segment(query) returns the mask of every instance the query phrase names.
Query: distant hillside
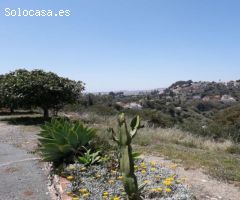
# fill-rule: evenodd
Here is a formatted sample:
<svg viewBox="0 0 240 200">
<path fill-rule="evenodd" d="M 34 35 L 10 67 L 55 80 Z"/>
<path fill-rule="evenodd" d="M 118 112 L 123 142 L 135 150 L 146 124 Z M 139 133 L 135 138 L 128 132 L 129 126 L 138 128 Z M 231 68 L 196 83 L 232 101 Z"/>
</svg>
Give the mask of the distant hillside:
<svg viewBox="0 0 240 200">
<path fill-rule="evenodd" d="M 164 92 L 163 91 L 166 89 L 164 88 L 156 88 L 158 89 L 144 90 L 126 90 L 114 91 L 113 93 L 119 94 L 120 93 L 126 96 L 137 95 L 145 95 L 153 93 L 151 92 L 156 92 L 160 94 Z M 98 93 L 93 93 L 96 94 L 106 95 L 113 92 L 96 92 Z"/>
<path fill-rule="evenodd" d="M 189 99 L 201 99 L 205 101 L 216 101 L 229 102 L 233 102 L 240 101 L 240 80 L 235 81 L 223 82 L 194 82 L 191 80 L 187 80 L 189 81 L 179 81 L 173 84 L 169 87 L 165 89 L 163 95 L 168 96 L 170 97 L 168 98 L 173 98 L 179 97 Z"/>
</svg>

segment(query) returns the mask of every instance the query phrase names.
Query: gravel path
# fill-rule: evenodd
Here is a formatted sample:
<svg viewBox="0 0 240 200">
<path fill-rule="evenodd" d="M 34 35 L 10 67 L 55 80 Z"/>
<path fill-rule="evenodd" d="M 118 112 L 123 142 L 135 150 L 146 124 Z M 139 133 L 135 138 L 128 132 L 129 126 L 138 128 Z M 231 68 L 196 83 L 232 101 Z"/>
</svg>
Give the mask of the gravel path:
<svg viewBox="0 0 240 200">
<path fill-rule="evenodd" d="M 35 127 L 13 126 L 0 122 L 0 188 L 0 199 L 9 200 L 24 200 L 28 199 L 41 200 L 50 200 L 51 198 L 48 189 L 48 181 L 46 172 L 44 170 L 44 163 L 39 162 L 39 158 L 35 155 L 28 152 L 33 151 L 36 146 L 36 136 L 37 130 Z"/>
</svg>

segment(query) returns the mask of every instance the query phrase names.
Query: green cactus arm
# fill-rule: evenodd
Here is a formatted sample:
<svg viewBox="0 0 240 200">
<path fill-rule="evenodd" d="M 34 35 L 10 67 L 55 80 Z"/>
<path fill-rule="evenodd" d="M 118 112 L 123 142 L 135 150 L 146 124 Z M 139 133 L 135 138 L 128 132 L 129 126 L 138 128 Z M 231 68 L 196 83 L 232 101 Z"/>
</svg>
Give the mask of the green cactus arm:
<svg viewBox="0 0 240 200">
<path fill-rule="evenodd" d="M 119 143 L 119 141 L 114 134 L 112 134 L 112 138 L 115 142 Z"/>
<path fill-rule="evenodd" d="M 121 128 L 126 130 L 123 130 L 127 132 L 125 133 L 128 133 L 128 129 L 126 121 L 125 114 L 123 113 L 121 113 L 118 118 L 119 129 L 121 129 Z"/>
<path fill-rule="evenodd" d="M 137 130 L 138 129 L 133 129 L 135 130 L 130 131 L 131 139 L 132 139 L 136 136 Z"/>
<path fill-rule="evenodd" d="M 132 130 L 137 129 L 140 127 L 140 118 L 141 117 L 137 116 L 133 118 L 130 125 Z"/>
<path fill-rule="evenodd" d="M 108 131 L 109 132 L 113 135 L 112 136 L 113 141 L 117 142 L 119 145 L 119 139 L 117 139 L 116 134 L 113 128 L 109 128 Z"/>
<path fill-rule="evenodd" d="M 132 120 L 130 125 L 131 129 L 130 134 L 132 139 L 133 138 L 136 136 L 137 130 L 141 127 L 140 122 L 140 117 L 139 116 L 135 116 L 137 117 L 133 118 L 133 120 Z"/>
</svg>

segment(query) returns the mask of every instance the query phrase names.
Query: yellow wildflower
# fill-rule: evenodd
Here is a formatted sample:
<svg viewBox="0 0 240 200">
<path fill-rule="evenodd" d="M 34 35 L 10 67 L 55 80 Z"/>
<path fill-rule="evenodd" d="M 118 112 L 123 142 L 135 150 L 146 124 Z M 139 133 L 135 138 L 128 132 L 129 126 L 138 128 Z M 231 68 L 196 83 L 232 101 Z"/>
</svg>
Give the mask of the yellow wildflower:
<svg viewBox="0 0 240 200">
<path fill-rule="evenodd" d="M 118 180 L 122 180 L 123 178 L 123 176 L 118 176 L 117 178 Z"/>
<path fill-rule="evenodd" d="M 141 164 L 140 162 L 140 167 L 144 169 L 146 169 L 147 168 L 145 163 L 143 161 Z"/>
<path fill-rule="evenodd" d="M 85 198 L 90 196 L 90 193 L 86 193 L 82 195 L 84 199 Z"/>
<path fill-rule="evenodd" d="M 120 193 L 124 196 L 128 194 L 125 192 Z"/>
<path fill-rule="evenodd" d="M 112 180 L 108 180 L 109 185 L 110 184 L 112 184 L 116 181 Z"/>
<path fill-rule="evenodd" d="M 179 184 L 182 182 L 180 180 L 176 180 L 176 183 Z"/>
<path fill-rule="evenodd" d="M 156 179 L 160 179 L 162 177 L 160 175 L 156 175 L 155 177 Z"/>
<path fill-rule="evenodd" d="M 103 196 L 109 196 L 109 192 L 103 192 Z"/>
<path fill-rule="evenodd" d="M 170 177 L 165 179 L 166 181 L 170 181 L 170 182 L 174 180 L 174 178 L 173 177 Z"/>
<path fill-rule="evenodd" d="M 157 190 L 158 192 L 162 192 L 163 190 L 163 189 L 159 187 L 158 189 L 157 187 Z"/>
<path fill-rule="evenodd" d="M 167 188 L 164 190 L 168 193 L 171 193 L 173 191 L 169 188 Z"/>
<path fill-rule="evenodd" d="M 141 172 L 142 174 L 146 174 L 146 170 L 142 170 Z"/>
<path fill-rule="evenodd" d="M 80 171 L 86 171 L 86 167 L 82 167 L 81 169 L 80 167 Z"/>
<path fill-rule="evenodd" d="M 88 189 L 84 188 L 80 189 L 79 188 L 79 192 L 82 194 L 88 193 Z"/>
<path fill-rule="evenodd" d="M 149 180 L 144 180 L 145 185 L 146 184 L 150 184 L 152 182 Z"/>
<path fill-rule="evenodd" d="M 153 172 L 157 171 L 157 169 L 155 168 L 151 168 L 152 173 Z"/>
<path fill-rule="evenodd" d="M 77 197 L 73 197 L 72 200 L 79 200 L 79 198 Z"/>
<path fill-rule="evenodd" d="M 67 176 L 67 180 L 71 181 L 75 179 L 74 178 L 73 176 Z"/>
<path fill-rule="evenodd" d="M 120 198 L 116 196 L 112 199 L 115 200 L 120 200 Z"/>
<path fill-rule="evenodd" d="M 156 192 L 159 191 L 155 188 L 152 188 L 151 191 L 152 192 Z"/>
<path fill-rule="evenodd" d="M 163 183 L 164 183 L 164 185 L 168 186 L 172 185 L 172 182 L 170 181 L 165 180 Z"/>
<path fill-rule="evenodd" d="M 100 174 L 96 174 L 95 176 L 97 179 L 102 177 L 101 176 Z"/>
<path fill-rule="evenodd" d="M 156 166 L 156 162 L 151 161 L 150 164 L 152 166 Z"/>
</svg>

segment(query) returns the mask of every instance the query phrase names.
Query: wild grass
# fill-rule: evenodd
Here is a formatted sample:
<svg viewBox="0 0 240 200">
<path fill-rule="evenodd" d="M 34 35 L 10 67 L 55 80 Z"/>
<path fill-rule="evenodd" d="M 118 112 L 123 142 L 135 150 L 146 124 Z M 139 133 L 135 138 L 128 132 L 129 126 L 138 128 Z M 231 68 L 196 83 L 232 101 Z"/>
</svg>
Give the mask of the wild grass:
<svg viewBox="0 0 240 200">
<path fill-rule="evenodd" d="M 186 132 L 176 128 L 156 128 L 148 126 L 147 123 L 142 122 L 146 126 L 142 129 L 140 129 L 135 139 L 134 140 L 134 144 L 142 146 L 159 144 L 163 143 L 168 144 L 173 144 L 180 145 L 186 147 L 206 150 L 220 152 L 224 152 L 234 154 L 240 154 L 240 144 L 234 143 L 233 141 L 225 139 L 226 140 L 221 140 L 217 141 L 213 139 L 207 138 L 202 136 L 198 136 L 189 132 Z M 86 123 L 90 124 L 98 129 L 100 133 L 99 134 L 106 138 L 106 137 L 111 138 L 106 130 L 110 127 L 115 127 L 117 124 L 117 116 L 100 116 L 94 113 L 90 112 L 91 113 L 83 113 L 80 118 Z"/>
<path fill-rule="evenodd" d="M 206 138 L 199 136 L 194 135 L 188 132 L 184 132 L 178 129 L 172 128 L 165 129 L 161 128 L 159 128 L 145 127 L 144 129 L 140 130 L 138 135 L 137 135 L 135 140 L 135 144 L 144 145 L 159 144 L 161 143 L 176 144 L 187 147 L 194 148 L 203 149 L 213 151 L 224 151 L 230 153 L 239 153 L 238 149 L 240 148 L 240 145 L 236 144 L 229 140 L 216 141 L 212 139 Z"/>
</svg>

